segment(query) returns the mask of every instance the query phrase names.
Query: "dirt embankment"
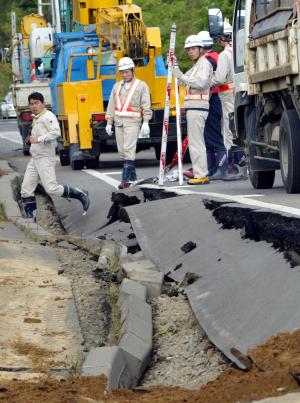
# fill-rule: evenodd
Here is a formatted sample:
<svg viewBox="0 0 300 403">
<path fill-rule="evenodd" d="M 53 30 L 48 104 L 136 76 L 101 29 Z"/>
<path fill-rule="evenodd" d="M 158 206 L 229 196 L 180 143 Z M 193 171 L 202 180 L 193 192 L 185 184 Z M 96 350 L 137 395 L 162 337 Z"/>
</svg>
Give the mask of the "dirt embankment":
<svg viewBox="0 0 300 403">
<path fill-rule="evenodd" d="M 210 382 L 198 390 L 191 390 L 175 387 L 162 387 L 142 388 L 131 391 L 127 390 L 116 390 L 109 394 L 105 391 L 105 379 L 101 377 L 75 377 L 62 380 L 55 380 L 47 379 L 34 383 L 19 381 L 2 382 L 0 386 L 0 402 L 29 403 L 63 403 L 104 402 L 119 403 L 132 402 L 149 403 L 157 402 L 172 403 L 177 402 L 200 403 L 220 403 L 247 402 L 272 396 L 278 396 L 293 392 L 299 391 L 300 357 L 300 329 L 291 334 L 282 333 L 277 335 L 262 345 L 250 351 L 248 355 L 253 360 L 253 368 L 247 372 L 232 368 L 228 369 L 214 381 Z"/>
</svg>

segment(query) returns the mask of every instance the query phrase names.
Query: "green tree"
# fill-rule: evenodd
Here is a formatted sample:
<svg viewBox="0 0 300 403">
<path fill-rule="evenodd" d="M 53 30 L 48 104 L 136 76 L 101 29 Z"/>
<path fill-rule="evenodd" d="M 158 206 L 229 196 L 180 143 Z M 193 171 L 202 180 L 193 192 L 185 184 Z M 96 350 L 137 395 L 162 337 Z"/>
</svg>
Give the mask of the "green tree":
<svg viewBox="0 0 300 403">
<path fill-rule="evenodd" d="M 176 42 L 176 54 L 180 62 L 181 68 L 185 70 L 190 66 L 190 62 L 187 58 L 184 48 L 184 42 L 187 36 L 198 33 L 199 31 L 208 29 L 208 9 L 216 7 L 221 9 L 225 17 L 232 21 L 233 7 L 234 3 L 230 0 L 217 0 L 213 1 L 205 0 L 136 0 L 136 3 L 142 8 L 143 18 L 146 26 L 156 26 L 160 27 L 163 47 L 163 55 L 167 54 L 169 47 L 170 31 L 172 23 L 175 22 L 177 27 Z"/>
</svg>

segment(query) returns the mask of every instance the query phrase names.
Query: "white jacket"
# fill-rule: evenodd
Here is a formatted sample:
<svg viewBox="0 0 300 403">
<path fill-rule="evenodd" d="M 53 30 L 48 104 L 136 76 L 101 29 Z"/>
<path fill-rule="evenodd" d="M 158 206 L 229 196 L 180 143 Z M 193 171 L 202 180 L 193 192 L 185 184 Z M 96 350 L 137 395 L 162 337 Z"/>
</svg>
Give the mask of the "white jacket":
<svg viewBox="0 0 300 403">
<path fill-rule="evenodd" d="M 31 134 L 37 137 L 39 143 L 31 144 L 30 149 L 30 153 L 34 158 L 49 157 L 55 157 L 55 153 L 56 141 L 61 134 L 59 125 L 58 121 L 56 117 L 51 111 L 44 109 L 40 114 L 35 117 L 33 123 L 32 127 Z"/>
</svg>

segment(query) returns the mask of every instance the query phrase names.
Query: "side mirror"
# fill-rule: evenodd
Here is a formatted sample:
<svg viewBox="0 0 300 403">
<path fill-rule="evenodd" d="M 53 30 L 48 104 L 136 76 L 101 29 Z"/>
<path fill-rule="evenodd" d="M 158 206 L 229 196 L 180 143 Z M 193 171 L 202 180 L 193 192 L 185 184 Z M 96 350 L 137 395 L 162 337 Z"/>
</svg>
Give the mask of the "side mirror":
<svg viewBox="0 0 300 403">
<path fill-rule="evenodd" d="M 209 9 L 208 13 L 209 25 L 209 32 L 211 37 L 215 37 L 223 34 L 224 25 L 222 12 L 220 9 L 214 8 L 213 9 Z"/>
</svg>

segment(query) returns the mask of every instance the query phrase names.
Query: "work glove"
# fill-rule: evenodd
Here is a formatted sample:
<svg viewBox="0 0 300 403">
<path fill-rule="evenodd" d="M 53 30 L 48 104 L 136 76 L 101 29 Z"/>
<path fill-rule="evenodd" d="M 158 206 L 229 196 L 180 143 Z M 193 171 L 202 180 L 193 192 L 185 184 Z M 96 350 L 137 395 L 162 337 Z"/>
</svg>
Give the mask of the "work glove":
<svg viewBox="0 0 300 403">
<path fill-rule="evenodd" d="M 173 71 L 173 76 L 179 79 L 180 81 L 182 78 L 183 74 L 179 68 L 178 64 L 174 64 Z"/>
<path fill-rule="evenodd" d="M 141 127 L 140 133 L 139 134 L 139 138 L 149 138 L 150 136 L 150 128 L 148 123 L 146 122 L 144 122 Z"/>
<path fill-rule="evenodd" d="M 110 136 L 113 134 L 112 127 L 112 125 L 107 124 L 105 128 L 107 134 Z"/>
</svg>

